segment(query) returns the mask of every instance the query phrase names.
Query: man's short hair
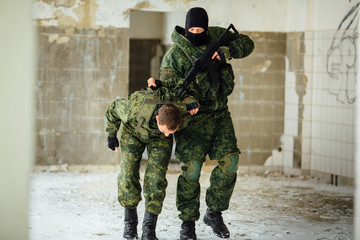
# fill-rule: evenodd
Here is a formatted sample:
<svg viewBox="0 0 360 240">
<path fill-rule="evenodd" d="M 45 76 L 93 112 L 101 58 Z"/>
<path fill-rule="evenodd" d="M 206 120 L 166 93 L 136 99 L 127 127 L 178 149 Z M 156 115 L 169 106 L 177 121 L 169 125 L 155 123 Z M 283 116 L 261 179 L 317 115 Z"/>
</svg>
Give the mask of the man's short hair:
<svg viewBox="0 0 360 240">
<path fill-rule="evenodd" d="M 165 104 L 161 106 L 158 112 L 158 120 L 160 125 L 165 125 L 169 130 L 173 130 L 172 131 L 177 129 L 181 122 L 182 118 L 180 110 L 174 105 L 172 104 Z"/>
</svg>

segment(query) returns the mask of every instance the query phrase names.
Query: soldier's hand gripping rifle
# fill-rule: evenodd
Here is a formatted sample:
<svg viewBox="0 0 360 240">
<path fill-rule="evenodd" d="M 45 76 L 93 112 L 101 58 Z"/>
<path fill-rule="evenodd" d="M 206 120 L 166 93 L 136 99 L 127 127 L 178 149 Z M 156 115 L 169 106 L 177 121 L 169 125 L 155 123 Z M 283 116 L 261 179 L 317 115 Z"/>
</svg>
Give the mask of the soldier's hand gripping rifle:
<svg viewBox="0 0 360 240">
<path fill-rule="evenodd" d="M 203 70 L 206 66 L 208 68 L 211 78 L 216 78 L 217 80 L 217 74 L 211 62 L 213 54 L 220 48 L 218 47 L 224 46 L 224 44 L 228 44 L 228 42 L 232 39 L 228 39 L 226 36 L 230 30 L 231 28 L 237 34 L 239 33 L 238 32 L 233 25 L 234 24 L 230 24 L 228 28 L 224 31 L 216 42 L 211 42 L 202 54 L 194 63 L 192 67 L 186 76 L 184 81 L 180 86 L 180 91 L 178 92 L 178 96 L 181 100 L 184 92 L 190 83 L 195 79 L 197 74 Z M 213 79 L 213 81 L 218 81 L 214 79 Z"/>
</svg>

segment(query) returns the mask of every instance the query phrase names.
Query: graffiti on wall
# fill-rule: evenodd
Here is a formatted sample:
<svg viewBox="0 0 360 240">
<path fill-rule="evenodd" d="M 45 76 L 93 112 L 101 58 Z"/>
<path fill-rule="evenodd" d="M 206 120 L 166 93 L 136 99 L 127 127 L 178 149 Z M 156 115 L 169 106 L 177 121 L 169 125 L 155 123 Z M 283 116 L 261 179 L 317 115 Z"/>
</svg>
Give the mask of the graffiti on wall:
<svg viewBox="0 0 360 240">
<path fill-rule="evenodd" d="M 329 93 L 334 94 L 339 102 L 353 104 L 356 99 L 356 86 L 357 64 L 357 45 L 358 33 L 359 13 L 360 3 L 358 3 L 353 7 L 352 7 L 342 20 L 339 25 L 336 32 L 333 37 L 332 42 L 327 54 L 327 61 L 326 65 L 328 78 L 327 80 Z"/>
</svg>

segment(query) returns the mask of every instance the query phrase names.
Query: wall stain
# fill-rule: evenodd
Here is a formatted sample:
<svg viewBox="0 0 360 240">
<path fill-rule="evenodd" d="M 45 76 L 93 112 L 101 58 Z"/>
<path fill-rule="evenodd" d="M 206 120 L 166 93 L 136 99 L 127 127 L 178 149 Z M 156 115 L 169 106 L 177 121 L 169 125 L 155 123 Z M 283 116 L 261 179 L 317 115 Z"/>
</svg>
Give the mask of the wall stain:
<svg viewBox="0 0 360 240">
<path fill-rule="evenodd" d="M 253 74 L 258 73 L 262 73 L 266 72 L 272 63 L 270 60 L 265 60 L 264 63 L 259 64 L 255 66 L 252 68 L 252 72 Z"/>
<path fill-rule="evenodd" d="M 55 7 L 64 7 L 69 8 L 75 5 L 76 0 L 55 0 L 54 3 Z"/>
<path fill-rule="evenodd" d="M 47 3 L 49 5 L 51 5 L 54 2 L 54 0 L 38 0 L 38 1 L 36 1 L 36 2 L 44 2 L 44 3 Z M 35 1 L 34 2 L 35 2 Z"/>
<path fill-rule="evenodd" d="M 37 10 L 34 19 L 38 25 L 47 26 L 74 26 L 85 27 L 94 26 L 96 16 L 95 15 L 98 5 L 95 3 L 85 0 L 46 0 L 42 1 L 37 1 Z"/>
<path fill-rule="evenodd" d="M 49 34 L 48 39 L 49 43 L 53 43 L 55 41 L 59 38 L 59 34 Z"/>
<path fill-rule="evenodd" d="M 94 1 L 86 1 L 82 0 L 84 1 L 84 3 L 81 8 L 74 8 L 74 10 L 73 10 L 78 17 L 79 19 L 79 23 L 78 21 L 77 26 L 87 28 L 91 27 L 96 28 L 95 26 L 96 18 L 96 13 L 98 9 L 99 5 L 98 4 L 93 2 Z"/>
<path fill-rule="evenodd" d="M 168 3 L 173 6 L 178 6 L 176 5 L 183 4 L 189 6 L 190 1 L 191 2 L 195 2 L 197 0 L 164 0 L 164 2 Z"/>
<path fill-rule="evenodd" d="M 128 9 L 123 12 L 124 18 L 124 20 L 130 17 L 130 11 L 135 10 L 147 9 L 151 8 L 155 8 L 157 6 L 152 5 L 151 3 L 147 1 L 143 1 L 143 2 L 138 3 L 133 7 Z"/>
<path fill-rule="evenodd" d="M 56 39 L 56 41 L 57 44 L 63 44 L 69 42 L 70 38 L 71 37 L 66 36 L 62 36 Z"/>
</svg>

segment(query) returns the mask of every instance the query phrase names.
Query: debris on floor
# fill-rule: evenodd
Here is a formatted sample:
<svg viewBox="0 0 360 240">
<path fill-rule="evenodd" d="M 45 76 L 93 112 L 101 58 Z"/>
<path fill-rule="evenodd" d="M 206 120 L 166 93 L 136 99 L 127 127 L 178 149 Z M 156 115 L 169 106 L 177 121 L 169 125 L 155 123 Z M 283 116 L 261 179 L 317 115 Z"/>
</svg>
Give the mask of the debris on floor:
<svg viewBox="0 0 360 240">
<path fill-rule="evenodd" d="M 304 177 L 285 176 L 277 173 L 266 172 L 262 174 L 253 174 L 239 173 L 229 210 L 223 213 L 223 218 L 231 233 L 230 239 L 276 240 L 280 239 L 295 240 L 312 239 L 316 240 L 325 239 L 352 239 L 353 229 L 354 186 L 332 186 L 314 178 Z M 116 172 L 89 172 L 85 173 L 64 171 L 33 171 L 30 181 L 29 240 L 49 240 L 53 239 L 72 240 L 105 240 L 122 239 L 123 227 L 123 210 L 117 201 Z M 179 173 L 175 171 L 171 171 L 167 174 L 168 186 L 162 213 L 159 217 L 157 227 L 157 238 L 164 240 L 178 240 L 181 222 L 177 217 L 179 213 L 176 209 L 176 184 Z M 202 221 L 202 217 L 206 210 L 205 197 L 206 189 L 209 185 L 210 172 L 203 172 L 201 176 L 201 217 L 196 223 L 196 231 L 199 240 L 218 239 Z M 138 232 L 141 236 L 141 224 L 144 212 L 144 200 L 138 206 L 139 221 Z"/>
</svg>

